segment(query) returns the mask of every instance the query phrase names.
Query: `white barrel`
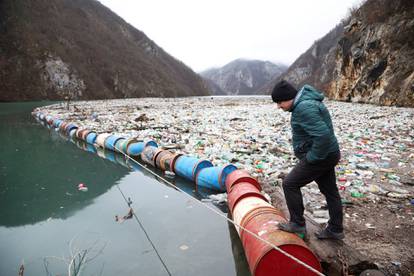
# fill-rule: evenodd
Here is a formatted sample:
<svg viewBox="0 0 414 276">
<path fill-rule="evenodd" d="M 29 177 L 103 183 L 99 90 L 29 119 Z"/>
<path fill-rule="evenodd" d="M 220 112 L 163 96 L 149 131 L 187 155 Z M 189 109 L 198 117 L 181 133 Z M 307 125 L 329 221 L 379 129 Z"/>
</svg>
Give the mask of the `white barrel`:
<svg viewBox="0 0 414 276">
<path fill-rule="evenodd" d="M 95 143 L 102 148 L 104 148 L 105 142 L 106 139 L 110 136 L 112 135 L 109 133 L 101 133 L 103 134 L 99 134 L 96 139 Z"/>
</svg>

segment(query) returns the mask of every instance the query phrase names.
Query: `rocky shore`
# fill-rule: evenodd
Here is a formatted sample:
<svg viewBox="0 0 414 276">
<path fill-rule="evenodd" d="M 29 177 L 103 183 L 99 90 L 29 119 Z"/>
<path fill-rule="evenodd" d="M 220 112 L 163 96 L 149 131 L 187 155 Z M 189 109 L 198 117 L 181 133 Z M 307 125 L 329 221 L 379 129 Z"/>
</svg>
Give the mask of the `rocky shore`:
<svg viewBox="0 0 414 276">
<path fill-rule="evenodd" d="M 107 132 L 144 140 L 154 139 L 160 146 L 171 148 L 183 153 L 210 160 L 215 165 L 231 163 L 246 170 L 259 179 L 265 191 L 271 195 L 273 204 L 283 209 L 280 194 L 281 179 L 294 165 L 296 161 L 292 152 L 290 140 L 290 114 L 276 108 L 269 97 L 247 97 L 152 98 L 90 101 L 63 103 L 40 108 L 38 110 L 57 118 L 100 133 Z M 408 275 L 414 271 L 414 167 L 414 108 L 385 107 L 362 104 L 327 101 L 341 149 L 342 158 L 337 168 L 337 181 L 345 209 L 345 222 L 346 242 L 368 256 L 386 273 Z M 314 182 L 302 189 L 305 199 L 307 215 L 314 221 L 322 225 L 327 222 L 328 215 L 324 199 Z"/>
</svg>

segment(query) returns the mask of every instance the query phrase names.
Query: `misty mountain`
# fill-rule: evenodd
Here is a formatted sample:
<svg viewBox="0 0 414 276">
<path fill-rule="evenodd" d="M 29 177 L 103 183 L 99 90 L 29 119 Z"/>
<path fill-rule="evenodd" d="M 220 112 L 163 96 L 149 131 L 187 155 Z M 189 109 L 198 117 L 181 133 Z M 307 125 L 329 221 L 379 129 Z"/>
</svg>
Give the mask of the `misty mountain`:
<svg viewBox="0 0 414 276">
<path fill-rule="evenodd" d="M 284 72 L 287 68 L 287 66 L 280 64 L 275 64 L 267 61 L 253 60 L 237 59 L 220 68 L 215 68 L 204 71 L 200 73 L 203 78 L 213 82 L 215 84 L 222 90 L 224 94 L 233 95 L 240 95 L 257 94 L 257 90 L 276 76 L 278 76 Z M 213 89 L 210 85 L 210 89 Z"/>
<path fill-rule="evenodd" d="M 90 99 L 144 97 L 166 97 L 204 95 L 209 93 L 201 77 L 184 64 L 167 53 L 141 31 L 136 29 L 96 0 L 1 0 L 0 8 L 0 101 L 34 100 L 47 99 L 61 99 L 68 97 L 74 99 Z"/>
<path fill-rule="evenodd" d="M 264 94 L 270 94 L 275 83 L 282 79 L 288 80 L 298 87 L 308 83 L 324 91 L 329 98 L 338 100 L 386 105 L 409 106 L 414 108 L 414 1 L 400 0 L 367 0 L 358 8 L 352 11 L 350 16 L 342 21 L 339 25 L 322 38 L 317 41 L 289 67 L 285 73 L 275 78 L 259 91 Z"/>
</svg>

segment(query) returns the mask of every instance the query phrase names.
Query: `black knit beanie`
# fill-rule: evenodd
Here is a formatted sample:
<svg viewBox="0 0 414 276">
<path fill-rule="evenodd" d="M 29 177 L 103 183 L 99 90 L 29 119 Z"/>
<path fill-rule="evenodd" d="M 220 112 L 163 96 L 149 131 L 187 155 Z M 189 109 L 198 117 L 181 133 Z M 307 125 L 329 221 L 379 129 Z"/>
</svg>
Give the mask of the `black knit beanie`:
<svg viewBox="0 0 414 276">
<path fill-rule="evenodd" d="M 284 80 L 283 80 L 279 82 L 278 82 L 273 89 L 272 94 L 271 94 L 273 102 L 280 102 L 289 100 L 294 99 L 298 91 L 294 88 L 291 84 Z"/>
</svg>

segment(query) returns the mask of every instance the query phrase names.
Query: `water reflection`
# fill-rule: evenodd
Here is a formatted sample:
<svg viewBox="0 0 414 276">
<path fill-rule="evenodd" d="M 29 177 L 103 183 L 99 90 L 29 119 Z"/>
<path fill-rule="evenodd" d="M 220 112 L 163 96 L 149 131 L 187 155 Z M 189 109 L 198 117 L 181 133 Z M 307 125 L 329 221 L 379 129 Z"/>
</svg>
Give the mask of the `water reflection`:
<svg viewBox="0 0 414 276">
<path fill-rule="evenodd" d="M 35 107 L 42 104 L 38 102 L 29 102 L 27 103 L 13 103 L 1 104 L 0 113 L 0 150 L 1 154 L 0 163 L 0 226 L 11 227 L 32 224 L 52 218 L 59 218 L 66 219 L 77 211 L 92 203 L 95 198 L 104 193 L 118 180 L 128 173 L 128 169 L 120 169 L 117 165 L 95 158 L 91 158 L 66 142 L 67 137 L 59 137 L 58 133 L 51 129 L 47 131 L 30 116 L 30 112 Z M 85 183 L 90 187 L 89 192 L 85 193 L 78 192 L 77 187 L 78 183 Z"/>
</svg>

